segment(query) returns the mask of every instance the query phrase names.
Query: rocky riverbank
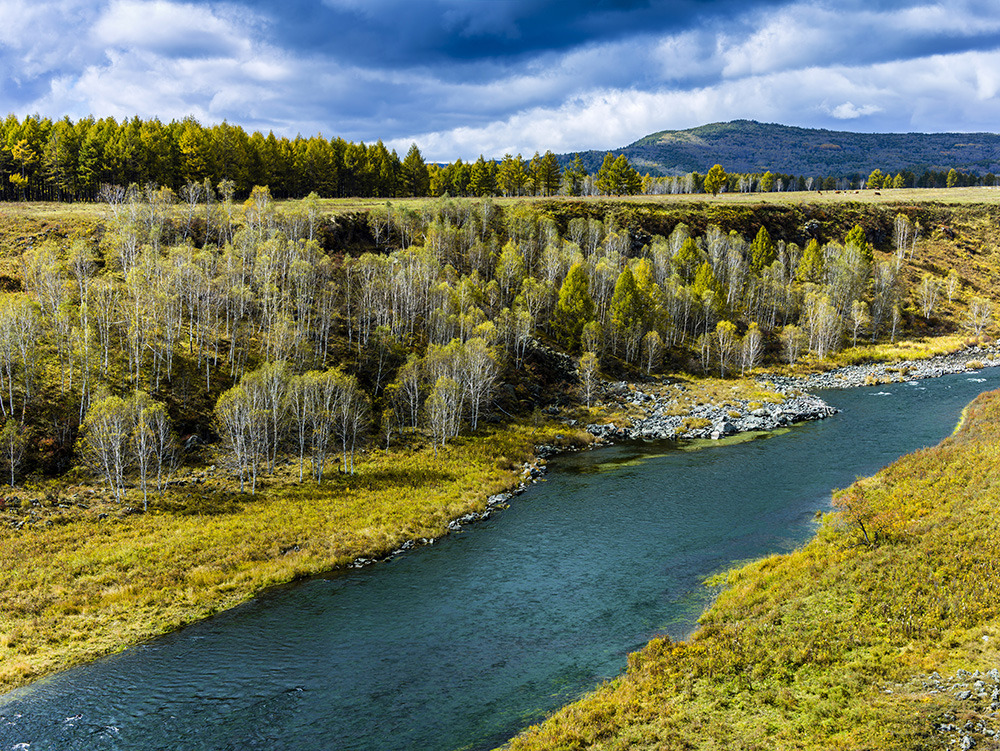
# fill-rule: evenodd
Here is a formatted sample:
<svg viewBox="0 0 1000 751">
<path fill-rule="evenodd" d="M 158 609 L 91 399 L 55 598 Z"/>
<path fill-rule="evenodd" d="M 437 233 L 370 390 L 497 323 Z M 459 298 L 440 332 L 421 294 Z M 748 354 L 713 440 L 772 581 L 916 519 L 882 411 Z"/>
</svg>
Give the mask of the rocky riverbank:
<svg viewBox="0 0 1000 751">
<path fill-rule="evenodd" d="M 809 392 L 822 389 L 854 387 L 901 382 L 965 372 L 973 372 L 981 368 L 1000 365 L 1000 345 L 973 346 L 953 354 L 926 359 L 849 366 L 801 377 L 771 375 L 758 379 L 758 386 L 773 399 L 726 398 L 705 403 L 692 404 L 683 385 L 648 385 L 620 382 L 604 383 L 599 392 L 599 402 L 608 412 L 629 415 L 615 422 L 588 424 L 585 429 L 603 443 L 626 440 L 718 439 L 746 432 L 771 430 L 802 422 L 823 419 L 836 414 L 838 410 Z"/>
<path fill-rule="evenodd" d="M 1000 365 L 1000 346 L 993 344 L 967 348 L 957 353 L 921 360 L 908 360 L 892 363 L 875 363 L 844 367 L 803 377 L 770 376 L 765 379 L 777 389 L 783 391 L 799 390 L 806 391 L 835 388 L 850 388 L 862 386 L 903 382 L 977 370 L 981 368 Z"/>
<path fill-rule="evenodd" d="M 602 404 L 613 411 L 627 412 L 635 416 L 626 421 L 588 424 L 585 429 L 601 442 L 612 442 L 620 440 L 718 439 L 749 431 L 766 431 L 800 422 L 823 419 L 837 413 L 836 409 L 817 397 L 799 392 L 784 394 L 772 392 L 769 400 L 727 398 L 719 402 L 689 404 L 683 385 L 665 386 L 644 390 L 639 385 L 618 382 L 606 384 L 602 394 Z"/>
</svg>

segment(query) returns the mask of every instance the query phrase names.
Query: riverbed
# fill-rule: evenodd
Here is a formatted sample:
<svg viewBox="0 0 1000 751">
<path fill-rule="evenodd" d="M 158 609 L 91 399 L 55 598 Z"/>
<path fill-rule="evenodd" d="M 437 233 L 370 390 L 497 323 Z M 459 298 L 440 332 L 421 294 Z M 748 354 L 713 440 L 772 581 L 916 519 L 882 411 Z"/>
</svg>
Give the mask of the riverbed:
<svg viewBox="0 0 1000 751">
<path fill-rule="evenodd" d="M 622 671 L 628 654 L 659 633 L 680 639 L 689 634 L 714 593 L 702 585 L 705 577 L 745 560 L 794 548 L 814 533 L 817 513 L 829 510 L 830 491 L 951 433 L 963 406 L 982 391 L 1000 386 L 1000 367 L 928 380 L 821 393 L 841 414 L 772 434 L 743 435 L 721 441 L 633 443 L 555 458 L 547 479 L 514 500 L 508 510 L 435 543 L 380 564 L 278 588 L 224 614 L 119 654 L 45 679 L 0 698 L 0 749 L 387 749 L 484 749 L 500 745 L 515 732 Z"/>
</svg>

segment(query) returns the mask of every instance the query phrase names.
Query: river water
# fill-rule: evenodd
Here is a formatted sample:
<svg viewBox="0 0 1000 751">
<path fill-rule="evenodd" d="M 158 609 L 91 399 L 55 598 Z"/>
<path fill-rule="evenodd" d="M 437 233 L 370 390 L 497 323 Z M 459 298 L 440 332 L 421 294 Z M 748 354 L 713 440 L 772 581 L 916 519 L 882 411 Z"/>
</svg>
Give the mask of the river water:
<svg viewBox="0 0 1000 751">
<path fill-rule="evenodd" d="M 951 433 L 963 406 L 983 390 L 1000 387 L 1000 368 L 932 380 L 823 393 L 842 414 L 773 435 L 729 444 L 634 444 L 555 458 L 548 479 L 513 501 L 510 508 L 483 523 L 385 563 L 276 589 L 221 615 L 111 657 L 48 678 L 0 698 L 0 751 L 132 749 L 441 750 L 490 748 L 625 669 L 626 655 L 660 633 L 683 639 L 712 597 L 702 580 L 740 561 L 794 548 L 814 533 L 816 512 L 829 509 L 830 491 Z"/>
</svg>

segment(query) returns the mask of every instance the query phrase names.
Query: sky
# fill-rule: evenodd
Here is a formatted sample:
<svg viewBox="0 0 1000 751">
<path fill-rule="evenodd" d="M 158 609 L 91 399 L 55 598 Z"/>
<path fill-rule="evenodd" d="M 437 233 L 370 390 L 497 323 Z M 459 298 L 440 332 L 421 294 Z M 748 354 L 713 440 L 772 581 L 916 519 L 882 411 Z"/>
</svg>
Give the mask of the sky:
<svg viewBox="0 0 1000 751">
<path fill-rule="evenodd" d="M 379 139 L 402 155 L 415 142 L 428 160 L 441 161 L 550 150 L 557 153 L 622 147 L 650 133 L 737 119 L 862 132 L 999 131 L 1000 123 L 1000 4 L 993 0 L 548 0 L 191 0 L 0 0 L 0 113 L 78 118 L 89 115 L 169 120 L 192 116 L 207 125 L 223 121 L 285 137 L 321 135 L 371 143 Z"/>
</svg>

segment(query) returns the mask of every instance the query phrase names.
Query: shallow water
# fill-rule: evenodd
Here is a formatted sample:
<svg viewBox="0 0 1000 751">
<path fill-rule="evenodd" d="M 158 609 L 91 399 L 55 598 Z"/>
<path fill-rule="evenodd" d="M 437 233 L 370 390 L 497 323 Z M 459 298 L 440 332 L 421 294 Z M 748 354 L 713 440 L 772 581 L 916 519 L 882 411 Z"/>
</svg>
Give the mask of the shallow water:
<svg viewBox="0 0 1000 751">
<path fill-rule="evenodd" d="M 689 633 L 712 595 L 700 582 L 736 562 L 794 548 L 813 534 L 815 513 L 829 509 L 830 492 L 914 449 L 933 444 L 951 432 L 964 405 L 982 391 L 1000 386 L 1000 368 L 926 381 L 824 393 L 842 414 L 769 437 L 721 443 L 628 445 L 556 458 L 549 476 L 492 519 L 384 564 L 279 588 L 226 613 L 118 655 L 43 680 L 0 698 L 0 750 L 195 749 L 481 749 L 501 745 L 510 735 L 624 670 L 626 655 L 660 633 L 680 639 Z"/>
</svg>

